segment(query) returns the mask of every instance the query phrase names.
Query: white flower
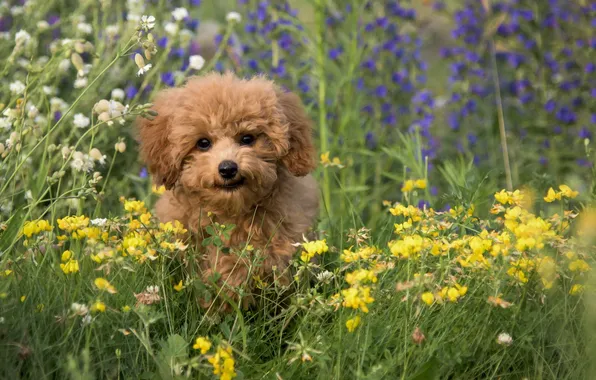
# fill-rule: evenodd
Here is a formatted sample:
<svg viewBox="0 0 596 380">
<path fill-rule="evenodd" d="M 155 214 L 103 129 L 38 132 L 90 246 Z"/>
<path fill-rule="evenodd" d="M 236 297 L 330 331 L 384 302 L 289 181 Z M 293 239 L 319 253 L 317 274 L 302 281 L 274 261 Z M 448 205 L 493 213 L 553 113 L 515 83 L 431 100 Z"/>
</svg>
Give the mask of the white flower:
<svg viewBox="0 0 596 380">
<path fill-rule="evenodd" d="M 11 6 L 10 12 L 12 16 L 17 16 L 23 14 L 24 10 L 25 9 L 21 6 L 13 6 L 12 8 Z"/>
<path fill-rule="evenodd" d="M 126 144 L 122 141 L 121 141 L 115 144 L 115 150 L 120 153 L 124 153 L 126 150 Z"/>
<path fill-rule="evenodd" d="M 88 79 L 86 77 L 82 77 L 76 79 L 73 86 L 78 89 L 78 88 L 82 88 L 86 87 L 88 83 Z"/>
<path fill-rule="evenodd" d="M 89 312 L 89 310 L 87 306 L 83 304 L 76 303 L 72 303 L 71 305 L 71 309 L 74 313 L 75 314 L 81 316 L 87 315 Z"/>
<path fill-rule="evenodd" d="M 68 108 L 68 105 L 63 99 L 56 97 L 54 97 L 50 99 L 50 104 L 52 112 L 61 111 L 66 110 L 64 109 Z"/>
<path fill-rule="evenodd" d="M 90 119 L 83 114 L 81 113 L 79 113 L 74 115 L 74 125 L 78 128 L 84 128 L 88 127 L 90 123 Z"/>
<path fill-rule="evenodd" d="M 186 8 L 175 8 L 175 9 L 172 13 L 173 18 L 177 21 L 181 21 L 185 19 L 185 18 L 189 16 L 189 13 Z"/>
<path fill-rule="evenodd" d="M 240 23 L 242 19 L 241 15 L 237 12 L 229 12 L 226 16 L 226 21 L 229 22 L 233 22 Z"/>
<path fill-rule="evenodd" d="M 8 117 L 1 117 L 0 120 L 0 129 L 8 130 L 11 128 L 12 124 L 12 123 Z"/>
<path fill-rule="evenodd" d="M 137 76 L 140 76 L 146 73 L 152 68 L 152 64 L 146 64 L 145 66 L 141 67 L 137 73 Z"/>
<path fill-rule="evenodd" d="M 55 87 L 47 86 L 43 86 L 43 90 L 44 94 L 49 95 L 53 95 L 57 92 Z"/>
<path fill-rule="evenodd" d="M 92 27 L 90 24 L 86 23 L 79 23 L 77 26 L 78 31 L 82 32 L 84 34 L 91 34 L 93 31 Z"/>
<path fill-rule="evenodd" d="M 81 321 L 81 324 L 84 326 L 91 324 L 91 323 L 93 319 L 91 316 L 91 315 L 88 314 L 84 316 Z"/>
<path fill-rule="evenodd" d="M 331 272 L 326 270 L 316 275 L 317 280 L 321 282 L 326 283 L 331 280 L 334 276 L 335 275 Z"/>
<path fill-rule="evenodd" d="M 105 27 L 105 32 L 107 36 L 112 38 L 116 36 L 119 32 L 119 26 L 117 25 L 109 25 Z"/>
<path fill-rule="evenodd" d="M 169 22 L 165 24 L 164 29 L 168 35 L 175 36 L 177 35 L 179 31 L 179 27 L 177 24 L 170 22 Z"/>
<path fill-rule="evenodd" d="M 38 116 L 39 112 L 39 111 L 35 105 L 29 105 L 28 110 L 27 116 L 31 119 L 35 119 Z"/>
<path fill-rule="evenodd" d="M 147 293 L 154 294 L 158 294 L 159 292 L 159 286 L 155 285 L 153 286 L 148 286 L 146 290 Z"/>
<path fill-rule="evenodd" d="M 505 333 L 500 333 L 502 334 L 499 334 L 497 339 L 497 343 L 503 345 L 508 345 L 512 344 L 513 340 L 511 336 L 509 334 Z"/>
<path fill-rule="evenodd" d="M 155 24 L 156 20 L 154 16 L 150 16 L 144 15 L 141 18 L 141 28 L 147 32 L 151 30 L 155 27 Z"/>
<path fill-rule="evenodd" d="M 21 81 L 17 80 L 15 82 L 11 83 L 9 87 L 11 92 L 16 95 L 22 94 L 25 91 L 26 87 Z"/>
<path fill-rule="evenodd" d="M 104 165 L 107 157 L 106 155 L 102 155 L 102 153 L 96 148 L 92 148 L 89 153 L 90 158 L 91 158 L 95 161 L 99 162 L 101 164 L 99 165 Z"/>
<path fill-rule="evenodd" d="M 28 43 L 30 41 L 31 37 L 29 33 L 24 30 L 21 29 L 20 31 L 15 34 L 15 42 L 17 46 L 23 45 Z"/>
<path fill-rule="evenodd" d="M 45 20 L 41 20 L 37 22 L 37 27 L 40 31 L 44 31 L 48 29 L 49 27 L 49 23 Z"/>
<path fill-rule="evenodd" d="M 25 199 L 30 201 L 33 200 L 32 190 L 31 192 L 31 190 L 27 190 L 25 193 Z"/>
<path fill-rule="evenodd" d="M 102 227 L 107 223 L 107 219 L 105 218 L 98 218 L 91 220 L 90 223 L 95 226 Z"/>
<path fill-rule="evenodd" d="M 124 99 L 125 95 L 125 93 L 122 89 L 118 88 L 116 88 L 111 91 L 111 98 L 114 100 L 120 100 Z"/>
<path fill-rule="evenodd" d="M 65 72 L 69 70 L 71 66 L 71 61 L 68 59 L 64 59 L 59 63 L 58 68 L 63 72 Z"/>
<path fill-rule="evenodd" d="M 194 55 L 189 57 L 189 66 L 190 68 L 198 71 L 202 69 L 203 68 L 205 64 L 205 60 L 202 56 L 198 55 Z"/>
<path fill-rule="evenodd" d="M 89 156 L 78 151 L 72 155 L 72 159 L 71 166 L 74 170 L 82 172 L 90 172 L 94 166 L 93 160 Z"/>
</svg>

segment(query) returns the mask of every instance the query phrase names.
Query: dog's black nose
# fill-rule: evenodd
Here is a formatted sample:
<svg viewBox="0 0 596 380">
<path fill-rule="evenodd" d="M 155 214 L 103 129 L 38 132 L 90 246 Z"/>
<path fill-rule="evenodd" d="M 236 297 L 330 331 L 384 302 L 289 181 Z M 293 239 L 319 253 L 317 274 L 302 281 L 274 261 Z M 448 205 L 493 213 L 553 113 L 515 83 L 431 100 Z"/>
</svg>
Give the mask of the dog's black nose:
<svg viewBox="0 0 596 380">
<path fill-rule="evenodd" d="M 232 161 L 226 160 L 227 161 L 222 161 L 219 165 L 218 169 L 220 174 L 222 178 L 227 179 L 233 179 L 236 175 L 238 172 L 238 167 L 236 163 Z"/>
</svg>

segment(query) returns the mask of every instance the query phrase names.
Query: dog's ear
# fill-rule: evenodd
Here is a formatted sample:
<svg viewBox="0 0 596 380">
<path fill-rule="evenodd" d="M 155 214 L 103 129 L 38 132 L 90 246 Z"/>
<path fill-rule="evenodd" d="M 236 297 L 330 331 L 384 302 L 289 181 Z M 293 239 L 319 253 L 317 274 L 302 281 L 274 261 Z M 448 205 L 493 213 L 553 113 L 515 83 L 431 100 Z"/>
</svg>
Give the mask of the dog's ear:
<svg viewBox="0 0 596 380">
<path fill-rule="evenodd" d="M 175 184 L 179 176 L 180 164 L 173 156 L 172 151 L 173 147 L 167 136 L 171 133 L 170 121 L 174 107 L 166 103 L 167 94 L 161 94 L 155 101 L 151 109 L 158 113 L 154 118 L 150 119 L 139 116 L 136 122 L 136 133 L 140 146 L 140 156 L 147 166 L 149 171 L 157 185 L 164 185 L 167 189 L 171 189 Z"/>
<path fill-rule="evenodd" d="M 279 104 L 288 124 L 289 142 L 289 149 L 286 155 L 282 158 L 282 162 L 291 173 L 296 176 L 305 176 L 316 168 L 315 154 L 315 150 L 312 139 L 312 121 L 307 114 L 300 98 L 293 93 L 279 90 L 277 94 Z"/>
</svg>

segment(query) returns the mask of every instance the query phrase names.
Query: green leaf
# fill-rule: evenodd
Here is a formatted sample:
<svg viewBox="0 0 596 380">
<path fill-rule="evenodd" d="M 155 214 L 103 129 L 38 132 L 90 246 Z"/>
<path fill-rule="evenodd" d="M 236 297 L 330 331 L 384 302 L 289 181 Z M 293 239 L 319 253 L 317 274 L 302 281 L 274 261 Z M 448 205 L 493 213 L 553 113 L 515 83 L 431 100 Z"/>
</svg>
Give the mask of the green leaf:
<svg viewBox="0 0 596 380">
<path fill-rule="evenodd" d="M 419 371 L 407 380 L 434 380 L 439 378 L 439 373 L 438 375 L 440 365 L 439 361 L 433 357 L 423 365 Z"/>
<path fill-rule="evenodd" d="M 22 206 L 14 211 L 10 219 L 9 219 L 7 227 L 4 231 L 0 237 L 0 256 L 2 256 L 2 252 L 12 247 L 18 234 L 22 228 L 26 213 Z"/>
<path fill-rule="evenodd" d="M 188 357 L 188 351 L 187 353 L 188 344 L 183 337 L 177 334 L 169 336 L 167 340 L 160 342 L 161 349 L 157 355 L 156 360 L 161 379 L 174 379 L 176 374 L 180 374 L 181 368 L 180 363 Z"/>
</svg>

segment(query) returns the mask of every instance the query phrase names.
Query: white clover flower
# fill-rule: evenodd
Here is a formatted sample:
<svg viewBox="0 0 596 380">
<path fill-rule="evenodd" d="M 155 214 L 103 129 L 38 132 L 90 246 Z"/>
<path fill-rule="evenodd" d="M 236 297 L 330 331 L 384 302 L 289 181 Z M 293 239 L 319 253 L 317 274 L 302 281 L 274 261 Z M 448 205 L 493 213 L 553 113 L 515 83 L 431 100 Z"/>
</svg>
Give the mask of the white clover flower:
<svg viewBox="0 0 596 380">
<path fill-rule="evenodd" d="M 105 218 L 95 218 L 97 219 L 93 219 L 89 222 L 94 226 L 103 227 L 107 223 L 107 219 Z"/>
<path fill-rule="evenodd" d="M 177 24 L 170 22 L 169 22 L 164 25 L 164 29 L 168 35 L 169 34 L 171 36 L 175 36 L 177 35 L 179 31 L 179 27 Z"/>
<path fill-rule="evenodd" d="M 154 16 L 150 16 L 144 15 L 141 18 L 140 22 L 141 28 L 147 32 L 151 30 L 155 27 L 156 20 Z"/>
<path fill-rule="evenodd" d="M 176 21 L 181 21 L 188 17 L 189 15 L 189 13 L 187 9 L 185 8 L 179 7 L 181 8 L 175 8 L 173 12 L 171 13 L 173 17 Z"/>
<path fill-rule="evenodd" d="M 89 313 L 89 309 L 86 305 L 77 303 L 72 303 L 71 306 L 71 310 L 77 315 L 83 316 Z"/>
<path fill-rule="evenodd" d="M 231 22 L 240 23 L 242 19 L 242 16 L 237 12 L 229 12 L 226 16 L 226 20 L 227 22 Z"/>
<path fill-rule="evenodd" d="M 33 200 L 32 190 L 31 192 L 31 190 L 27 190 L 24 195 L 25 199 L 29 201 Z"/>
<path fill-rule="evenodd" d="M 104 165 L 107 157 L 106 155 L 102 155 L 102 153 L 96 148 L 92 148 L 89 153 L 89 157 L 95 161 L 99 162 L 100 165 Z"/>
<path fill-rule="evenodd" d="M 117 25 L 109 25 L 105 27 L 105 32 L 108 37 L 113 38 L 119 33 L 119 26 Z"/>
<path fill-rule="evenodd" d="M 11 119 L 7 117 L 1 117 L 0 120 L 0 129 L 8 130 L 11 128 L 12 124 Z"/>
<path fill-rule="evenodd" d="M 190 68 L 198 71 L 202 69 L 203 68 L 205 64 L 205 60 L 202 56 L 198 55 L 194 55 L 189 57 L 189 66 Z"/>
<path fill-rule="evenodd" d="M 21 46 L 26 44 L 30 41 L 31 37 L 29 33 L 24 30 L 20 29 L 15 35 L 15 42 L 17 46 Z"/>
<path fill-rule="evenodd" d="M 79 23 L 77 26 L 77 30 L 84 34 L 88 35 L 92 33 L 93 31 L 92 27 L 90 24 L 86 23 Z"/>
<path fill-rule="evenodd" d="M 316 275 L 317 280 L 321 282 L 326 283 L 330 281 L 334 276 L 335 275 L 331 272 L 326 270 Z"/>
<path fill-rule="evenodd" d="M 78 128 L 84 128 L 88 127 L 90 123 L 90 119 L 83 114 L 79 113 L 74 115 L 74 122 L 73 120 L 74 125 Z"/>
<path fill-rule="evenodd" d="M 125 95 L 125 91 L 119 88 L 116 88 L 111 91 L 111 98 L 114 100 L 120 100 L 124 99 Z"/>
<path fill-rule="evenodd" d="M 501 345 L 511 345 L 513 341 L 512 337 L 508 334 L 506 333 L 503 333 L 499 334 L 497 339 L 497 343 Z"/>
<path fill-rule="evenodd" d="M 158 294 L 159 292 L 159 286 L 155 285 L 153 286 L 148 286 L 146 290 L 147 293 L 154 294 Z"/>
<path fill-rule="evenodd" d="M 49 24 L 46 20 L 41 20 L 37 22 L 37 27 L 39 31 L 44 31 L 48 29 L 50 25 Z"/>
<path fill-rule="evenodd" d="M 143 55 L 141 55 L 137 53 L 135 56 L 135 62 L 137 65 L 139 69 L 137 76 L 140 76 L 146 73 L 151 69 L 152 65 L 153 64 L 145 64 L 145 62 L 142 56 Z"/>
<path fill-rule="evenodd" d="M 9 87 L 11 92 L 16 95 L 20 95 L 21 94 L 25 91 L 26 87 L 21 81 L 17 80 L 13 82 L 12 82 Z"/>
</svg>

